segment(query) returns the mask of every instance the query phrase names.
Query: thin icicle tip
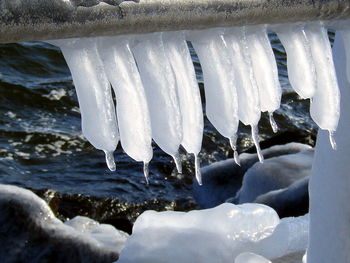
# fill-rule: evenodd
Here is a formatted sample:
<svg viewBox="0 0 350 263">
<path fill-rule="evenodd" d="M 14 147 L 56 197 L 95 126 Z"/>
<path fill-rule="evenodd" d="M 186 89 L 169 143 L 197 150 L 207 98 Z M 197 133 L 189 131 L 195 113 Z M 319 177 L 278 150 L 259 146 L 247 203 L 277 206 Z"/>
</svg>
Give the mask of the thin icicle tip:
<svg viewBox="0 0 350 263">
<path fill-rule="evenodd" d="M 108 167 L 110 171 L 116 171 L 116 166 L 113 153 L 112 151 L 104 151 L 105 155 L 106 162 Z"/>
<path fill-rule="evenodd" d="M 200 161 L 198 157 L 199 156 L 195 154 L 195 173 L 196 179 L 199 185 L 201 186 L 202 184 L 202 177 L 200 169 Z"/>
</svg>

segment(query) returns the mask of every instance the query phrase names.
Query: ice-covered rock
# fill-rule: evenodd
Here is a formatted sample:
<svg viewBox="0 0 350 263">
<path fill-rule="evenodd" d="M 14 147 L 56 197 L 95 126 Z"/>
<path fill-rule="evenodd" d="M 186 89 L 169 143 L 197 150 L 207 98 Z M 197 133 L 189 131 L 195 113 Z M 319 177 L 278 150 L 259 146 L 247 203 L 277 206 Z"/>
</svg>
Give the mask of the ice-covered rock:
<svg viewBox="0 0 350 263">
<path fill-rule="evenodd" d="M 248 169 L 258 162 L 258 158 L 257 154 L 244 153 L 240 155 L 241 165 L 239 166 L 235 163 L 233 159 L 229 159 L 214 163 L 201 169 L 203 177 L 203 186 L 198 186 L 197 184 L 193 184 L 193 193 L 197 203 L 199 204 L 201 208 L 210 208 L 219 205 L 229 198 L 234 197 L 241 186 L 244 175 Z M 297 153 L 304 150 L 310 149 L 309 145 L 298 143 L 289 143 L 282 145 L 276 145 L 261 151 L 267 161 L 271 158 L 279 156 Z M 283 177 L 278 180 L 282 180 L 284 175 L 280 175 Z M 260 180 L 258 174 L 257 176 L 258 180 Z"/>
<path fill-rule="evenodd" d="M 280 220 L 275 211 L 267 206 L 256 204 L 235 205 L 226 203 L 211 209 L 185 212 L 163 212 L 147 211 L 140 216 L 135 223 L 132 234 L 128 240 L 118 262 L 125 263 L 139 262 L 148 263 L 166 262 L 170 263 L 181 262 L 185 263 L 190 262 L 210 263 L 214 262 L 225 263 L 231 262 L 242 253 L 247 252 L 257 253 L 267 258 L 272 259 L 298 251 L 305 251 L 307 242 L 308 222 L 308 217 L 292 218 Z"/>
<path fill-rule="evenodd" d="M 263 164 L 257 163 L 250 168 L 246 173 L 243 179 L 242 186 L 236 196 L 238 204 L 239 203 L 253 202 L 257 197 L 270 191 L 285 188 L 300 179 L 310 175 L 311 171 L 314 150 L 310 148 L 299 153 L 280 156 L 268 159 Z"/>
<path fill-rule="evenodd" d="M 6 185 L 0 185 L 0 242 L 1 246 L 0 253 L 0 262 L 81 262 L 111 262 L 118 259 L 118 255 L 126 239 L 127 235 L 111 226 L 105 225 L 101 225 L 91 219 L 85 218 L 76 218 L 66 224 L 64 224 L 56 218 L 46 203 L 32 192 L 28 190 L 14 186 Z"/>
</svg>

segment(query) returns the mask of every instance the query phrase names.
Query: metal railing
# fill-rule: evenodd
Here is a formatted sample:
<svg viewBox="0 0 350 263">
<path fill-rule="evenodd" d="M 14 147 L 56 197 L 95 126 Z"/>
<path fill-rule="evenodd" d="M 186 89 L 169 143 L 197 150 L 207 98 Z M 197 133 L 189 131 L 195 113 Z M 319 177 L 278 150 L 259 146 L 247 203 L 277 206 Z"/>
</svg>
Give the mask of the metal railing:
<svg viewBox="0 0 350 263">
<path fill-rule="evenodd" d="M 277 24 L 301 21 L 323 20 L 327 21 L 350 18 L 350 0 L 344 0 L 145 0 L 135 1 L 107 0 L 103 1 L 93 0 L 81 1 L 75 0 L 0 0 L 0 43 L 70 38 L 75 37 L 88 37 L 127 34 L 135 34 L 166 31 L 201 29 L 216 27 L 238 26 L 260 24 Z"/>
</svg>

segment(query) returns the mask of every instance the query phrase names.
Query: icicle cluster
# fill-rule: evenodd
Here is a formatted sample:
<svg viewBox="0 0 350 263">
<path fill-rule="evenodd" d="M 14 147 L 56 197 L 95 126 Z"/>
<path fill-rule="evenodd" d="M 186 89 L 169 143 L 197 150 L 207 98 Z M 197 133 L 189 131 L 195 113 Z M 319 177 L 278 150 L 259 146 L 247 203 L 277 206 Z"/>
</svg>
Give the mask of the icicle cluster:
<svg viewBox="0 0 350 263">
<path fill-rule="evenodd" d="M 84 136 L 97 148 L 105 152 L 108 166 L 111 170 L 115 169 L 113 153 L 120 139 L 124 151 L 135 160 L 143 162 L 146 180 L 148 176 L 148 164 L 152 157 L 152 138 L 162 150 L 174 158 L 178 171 L 181 172 L 181 163 L 178 151 L 180 145 L 195 156 L 196 178 L 201 185 L 198 155 L 201 148 L 203 128 L 203 119 L 201 99 L 193 65 L 186 41 L 191 41 L 200 61 L 203 71 L 206 102 L 206 113 L 208 118 L 221 135 L 229 139 L 237 164 L 239 161 L 236 146 L 238 122 L 251 126 L 252 138 L 256 146 L 260 161 L 263 161 L 258 140 L 258 124 L 262 112 L 268 112 L 273 131 L 277 132 L 277 126 L 273 118 L 273 112 L 280 108 L 281 93 L 276 62 L 268 37 L 266 26 L 247 26 L 238 28 L 222 28 L 198 31 L 159 33 L 143 35 L 61 40 L 49 41 L 61 48 L 70 69 L 77 92 L 82 116 L 82 127 Z M 311 116 L 320 128 L 330 131 L 331 144 L 335 149 L 335 143 L 331 136 L 336 131 L 339 115 L 339 91 L 327 31 L 321 22 L 305 24 L 292 24 L 276 26 L 271 28 L 276 32 L 287 52 L 288 73 L 291 85 L 302 98 L 311 99 Z M 116 99 L 116 112 L 113 103 L 110 84 L 113 88 Z"/>
</svg>

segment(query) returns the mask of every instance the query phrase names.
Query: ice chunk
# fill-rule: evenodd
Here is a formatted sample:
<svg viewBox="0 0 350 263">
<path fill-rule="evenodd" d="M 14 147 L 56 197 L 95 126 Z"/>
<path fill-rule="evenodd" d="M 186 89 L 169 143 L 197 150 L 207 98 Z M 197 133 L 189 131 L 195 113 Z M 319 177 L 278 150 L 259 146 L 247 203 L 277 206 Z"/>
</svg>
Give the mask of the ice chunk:
<svg viewBox="0 0 350 263">
<path fill-rule="evenodd" d="M 213 29 L 202 31 L 192 32 L 189 37 L 198 56 L 201 64 L 203 73 L 206 103 L 206 114 L 209 120 L 220 133 L 231 140 L 231 145 L 234 151 L 236 151 L 236 135 L 239 121 L 238 114 L 238 104 L 236 84 L 226 41 L 223 36 L 223 29 Z"/>
<path fill-rule="evenodd" d="M 183 136 L 181 144 L 183 145 L 187 152 L 195 154 L 196 164 L 196 176 L 199 183 L 201 184 L 198 155 L 201 149 L 203 133 L 203 117 L 201 99 L 200 94 L 192 61 L 186 41 L 185 36 L 183 32 L 170 32 L 163 35 L 165 51 L 175 76 L 178 95 L 182 118 Z"/>
<path fill-rule="evenodd" d="M 136 161 L 141 161 L 148 164 L 152 157 L 152 148 L 151 146 L 152 140 L 150 118 L 144 88 L 132 53 L 130 47 L 129 39 L 126 37 L 104 37 L 99 39 L 98 44 L 98 50 L 104 65 L 104 69 L 113 88 L 116 96 L 116 105 L 121 144 L 125 152 Z"/>
<path fill-rule="evenodd" d="M 220 262 L 230 262 L 242 253 L 247 252 L 255 253 L 269 259 L 274 259 L 297 250 L 305 251 L 307 238 L 308 217 L 291 218 L 280 221 L 275 211 L 269 207 L 257 204 L 247 204 L 236 206 L 232 204 L 223 204 L 215 208 L 188 212 L 164 212 L 146 211 L 136 221 L 133 228 L 133 233 L 128 240 L 118 262 L 124 263 L 141 262 L 165 262 L 174 263 L 180 262 L 184 263 L 197 262 L 205 263 Z"/>
<path fill-rule="evenodd" d="M 181 165 L 176 157 L 178 153 L 178 149 L 182 141 L 182 122 L 176 87 L 176 80 L 170 64 L 167 58 L 164 50 L 164 46 L 162 38 L 162 33 L 156 33 L 154 34 L 142 35 L 138 36 L 132 50 L 135 57 L 145 91 L 151 119 L 152 137 L 161 149 L 173 157 L 177 165 L 178 171 L 181 172 Z"/>
<path fill-rule="evenodd" d="M 119 136 L 114 104 L 112 100 L 110 84 L 104 71 L 103 65 L 98 53 L 96 39 L 91 38 L 87 39 L 78 39 L 56 40 L 48 42 L 60 47 L 71 72 L 73 80 L 77 93 L 82 119 L 82 130 L 84 135 L 95 148 L 102 150 L 106 153 L 106 158 L 108 165 L 111 170 L 115 170 L 113 154 L 119 140 Z"/>
<path fill-rule="evenodd" d="M 317 81 L 317 88 L 311 102 L 310 114 L 313 119 L 321 129 L 327 130 L 331 133 L 336 131 L 338 123 L 340 111 L 340 96 L 337 79 L 335 71 L 330 43 L 328 37 L 327 30 L 321 22 L 309 23 L 305 28 L 305 32 L 311 46 L 312 55 L 316 69 Z M 335 143 L 332 143 L 333 148 L 335 148 Z"/>
<path fill-rule="evenodd" d="M 266 111 L 271 113 L 280 108 L 280 102 L 282 93 L 278 77 L 278 73 L 277 66 L 270 42 L 267 35 L 266 26 L 251 26 L 243 28 L 246 30 L 246 43 L 250 54 L 254 72 L 259 92 L 260 106 L 261 111 L 264 112 Z"/>
<path fill-rule="evenodd" d="M 277 34 L 286 51 L 287 55 L 287 61 L 288 75 L 291 85 L 298 95 L 302 98 L 312 98 L 315 92 L 316 88 L 316 71 L 309 40 L 306 35 L 303 24 L 288 24 L 286 25 L 281 25 L 272 29 L 277 33 Z"/>
<path fill-rule="evenodd" d="M 270 263 L 272 262 L 259 255 L 253 253 L 247 252 L 245 252 L 236 257 L 235 262 L 236 263 Z"/>
<path fill-rule="evenodd" d="M 91 238 L 97 241 L 101 247 L 113 250 L 118 253 L 123 249 L 126 241 L 129 235 L 122 231 L 118 230 L 111 225 L 106 224 L 102 224 L 87 217 L 81 216 L 77 216 L 65 222 L 64 224 L 71 227 L 84 235 L 88 238 Z"/>
</svg>

